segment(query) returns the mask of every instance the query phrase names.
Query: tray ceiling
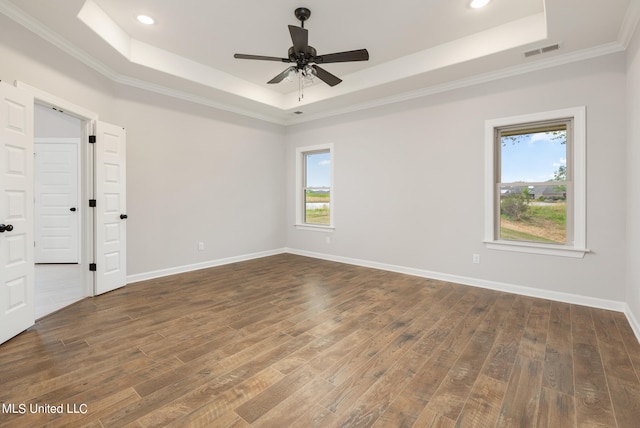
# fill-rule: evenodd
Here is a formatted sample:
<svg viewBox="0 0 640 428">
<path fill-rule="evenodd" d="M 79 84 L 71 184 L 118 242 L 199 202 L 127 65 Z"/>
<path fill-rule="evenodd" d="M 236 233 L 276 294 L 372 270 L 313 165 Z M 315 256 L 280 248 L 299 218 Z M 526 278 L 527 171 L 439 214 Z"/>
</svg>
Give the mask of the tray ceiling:
<svg viewBox="0 0 640 428">
<path fill-rule="evenodd" d="M 278 123 L 287 124 L 421 95 L 533 69 L 623 50 L 640 14 L 639 0 L 494 0 L 482 9 L 471 9 L 468 0 L 400 0 L 375 4 L 363 0 L 314 2 L 297 0 L 247 1 L 103 0 L 0 0 L 0 11 L 115 81 Z M 309 43 L 317 49 L 319 54 L 366 48 L 371 56 L 368 62 L 328 64 L 323 67 L 344 80 L 340 85 L 329 87 L 317 79 L 311 86 L 304 87 L 304 99 L 299 99 L 298 81 L 267 85 L 267 81 L 288 67 L 284 63 L 233 59 L 233 53 L 242 53 L 286 57 L 291 43 L 287 25 L 299 25 L 292 11 L 299 6 L 309 7 L 312 13 L 305 26 L 309 31 Z M 525 57 L 524 53 L 558 43 L 559 49 L 547 53 Z M 151 15 L 157 23 L 145 27 L 135 19 L 138 14 Z"/>
</svg>

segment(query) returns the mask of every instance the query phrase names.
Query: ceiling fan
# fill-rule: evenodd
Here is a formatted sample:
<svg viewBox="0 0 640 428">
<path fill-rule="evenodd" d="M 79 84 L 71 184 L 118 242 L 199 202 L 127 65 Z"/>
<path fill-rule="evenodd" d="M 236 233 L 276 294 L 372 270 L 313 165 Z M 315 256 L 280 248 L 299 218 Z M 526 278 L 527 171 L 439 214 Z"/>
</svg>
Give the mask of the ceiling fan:
<svg viewBox="0 0 640 428">
<path fill-rule="evenodd" d="M 299 74 L 301 82 L 310 82 L 315 76 L 332 87 L 343 81 L 336 76 L 316 64 L 322 64 L 358 61 L 367 61 L 369 57 L 368 51 L 364 49 L 319 55 L 314 47 L 308 45 L 308 30 L 304 28 L 304 22 L 310 17 L 311 12 L 308 8 L 300 7 L 295 10 L 294 14 L 301 23 L 300 27 L 289 25 L 289 30 L 293 44 L 289 49 L 287 58 L 242 54 L 235 53 L 233 58 L 244 59 L 274 61 L 296 64 L 289 67 L 269 81 L 268 84 L 280 83 L 286 78 L 291 78 L 294 74 Z"/>
</svg>

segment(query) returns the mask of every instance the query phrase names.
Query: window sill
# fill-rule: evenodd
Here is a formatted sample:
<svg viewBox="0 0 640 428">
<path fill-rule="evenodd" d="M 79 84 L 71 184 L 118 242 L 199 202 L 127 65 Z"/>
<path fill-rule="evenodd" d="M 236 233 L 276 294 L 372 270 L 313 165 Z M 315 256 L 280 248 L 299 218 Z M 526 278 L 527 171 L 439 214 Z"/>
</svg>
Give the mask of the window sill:
<svg viewBox="0 0 640 428">
<path fill-rule="evenodd" d="M 336 228 L 332 226 L 319 225 L 303 224 L 296 224 L 293 226 L 297 229 L 302 230 L 306 230 L 320 232 L 333 232 Z"/>
<path fill-rule="evenodd" d="M 591 251 L 585 248 L 567 247 L 550 244 L 541 244 L 524 242 L 506 241 L 485 241 L 485 244 L 488 249 L 506 251 L 547 255 L 576 258 L 583 258 L 585 254 Z"/>
</svg>

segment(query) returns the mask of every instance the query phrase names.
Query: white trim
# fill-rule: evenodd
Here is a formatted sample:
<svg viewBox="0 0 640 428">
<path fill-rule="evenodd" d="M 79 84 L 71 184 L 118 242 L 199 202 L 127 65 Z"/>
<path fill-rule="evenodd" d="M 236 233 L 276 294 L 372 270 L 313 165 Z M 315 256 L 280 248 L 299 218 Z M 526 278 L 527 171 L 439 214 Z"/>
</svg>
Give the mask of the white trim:
<svg viewBox="0 0 640 428">
<path fill-rule="evenodd" d="M 531 242 L 509 241 L 483 241 L 488 249 L 537 254 L 559 256 L 578 258 L 582 258 L 591 251 L 585 248 L 567 247 L 559 245 L 549 244 L 544 244 Z"/>
<path fill-rule="evenodd" d="M 295 189 L 295 227 L 302 230 L 315 230 L 326 231 L 335 229 L 334 222 L 335 203 L 334 176 L 335 167 L 334 162 L 334 147 L 333 143 L 326 143 L 311 146 L 297 147 L 295 157 L 296 166 Z M 319 151 L 326 151 L 329 150 L 330 160 L 330 221 L 330 225 L 316 225 L 303 222 L 303 208 L 304 206 L 302 198 L 304 163 L 304 154 Z"/>
<path fill-rule="evenodd" d="M 449 82 L 429 86 L 416 90 L 404 92 L 394 95 L 341 108 L 315 114 L 306 114 L 290 118 L 283 123 L 286 126 L 294 125 L 379 107 L 386 105 L 430 96 L 455 90 L 479 85 L 534 72 L 587 60 L 624 51 L 626 47 L 618 42 L 613 42 L 565 54 L 555 55 L 548 58 L 533 61 Z"/>
<path fill-rule="evenodd" d="M 630 43 L 633 35 L 637 26 L 640 21 L 640 3 L 636 0 L 631 0 L 625 14 L 618 34 L 617 39 L 623 46 L 626 50 Z"/>
<path fill-rule="evenodd" d="M 335 229 L 335 227 L 329 226 L 318 225 L 308 224 L 293 224 L 296 229 L 312 231 L 319 232 L 333 232 Z"/>
<path fill-rule="evenodd" d="M 505 283 L 437 272 L 364 260 L 307 251 L 290 248 L 285 248 L 285 252 L 292 254 L 359 266 L 377 269 L 460 284 L 510 293 L 526 296 L 545 299 L 572 304 L 581 305 L 620 312 L 625 312 L 626 302 L 603 299 L 529 287 Z"/>
<path fill-rule="evenodd" d="M 634 319 L 632 324 L 633 317 L 625 302 L 590 297 L 505 283 L 437 272 L 397 265 L 370 261 L 285 247 L 277 249 L 214 260 L 205 262 L 131 275 L 127 277 L 128 283 L 133 283 L 161 277 L 245 261 L 282 254 L 293 254 L 318 259 L 359 266 L 404 274 L 493 290 L 572 304 L 582 305 L 625 313 L 629 319 L 634 329 L 640 331 L 640 324 Z"/>
<path fill-rule="evenodd" d="M 234 263 L 282 254 L 292 254 L 324 260 L 398 273 L 498 291 L 532 297 L 620 312 L 624 313 L 639 341 L 640 341 L 640 323 L 634 316 L 628 305 L 624 302 L 540 289 L 505 283 L 437 272 L 359 259 L 284 247 L 277 249 L 226 258 L 132 275 L 127 278 L 129 284 L 142 281 Z"/>
<path fill-rule="evenodd" d="M 620 52 L 625 50 L 638 20 L 638 7 L 631 2 L 623 21 L 617 41 L 565 54 L 556 55 L 546 59 L 533 61 L 447 83 L 432 85 L 424 88 L 366 102 L 315 114 L 290 117 L 291 110 L 278 110 L 273 115 L 261 113 L 215 101 L 209 98 L 145 81 L 117 72 L 39 22 L 8 1 L 0 0 L 0 12 L 110 80 L 114 82 L 182 100 L 222 110 L 271 123 L 287 126 L 350 113 L 463 88 L 511 77 Z M 287 117 L 282 117 L 283 112 Z"/>
<path fill-rule="evenodd" d="M 34 98 L 34 103 L 50 107 L 54 107 L 69 115 L 81 120 L 81 141 L 88 141 L 88 136 L 93 133 L 93 125 L 98 118 L 98 114 L 59 97 L 20 81 L 16 80 L 14 86 L 29 93 Z M 93 181 L 94 171 L 94 161 L 93 144 L 80 144 L 81 168 L 81 202 L 94 198 L 94 185 Z M 81 235 L 80 262 L 89 264 L 94 258 L 94 224 L 93 213 L 87 209 L 81 209 Z M 94 273 L 87 268 L 83 270 L 83 296 L 94 296 Z"/>
<path fill-rule="evenodd" d="M 94 0 L 86 0 L 77 14 L 77 18 L 93 31 L 128 61 L 133 64 L 139 65 L 212 88 L 218 90 L 232 93 L 269 106 L 282 109 L 284 99 L 284 95 L 264 86 L 249 82 L 230 74 L 136 39 L 127 34 Z"/>
<path fill-rule="evenodd" d="M 485 208 L 484 241 L 487 248 L 494 250 L 501 250 L 570 257 L 583 257 L 589 251 L 586 246 L 586 106 L 569 108 L 488 120 L 485 123 Z M 508 241 L 495 239 L 496 192 L 495 187 L 495 129 L 506 126 L 554 120 L 573 117 L 572 159 L 573 171 L 573 241 L 572 245 L 549 245 L 519 241 Z"/>
<path fill-rule="evenodd" d="M 164 86 L 119 73 L 76 46 L 60 35 L 42 24 L 6 0 L 0 0 L 0 12 L 40 37 L 113 82 L 201 105 L 280 125 L 285 125 L 285 120 L 273 116 L 259 113 L 246 109 L 215 101 L 209 98 Z"/>
<path fill-rule="evenodd" d="M 637 319 L 628 304 L 625 304 L 624 313 L 627 319 L 639 342 L 640 342 L 640 320 Z"/>
<path fill-rule="evenodd" d="M 285 249 L 276 249 L 219 259 L 182 266 L 179 266 L 153 271 L 130 275 L 127 276 L 127 282 L 128 284 L 172 275 L 200 270 L 223 265 L 267 257 L 285 253 Z"/>
<path fill-rule="evenodd" d="M 16 80 L 13 85 L 20 89 L 27 91 L 32 94 L 37 104 L 43 105 L 49 107 L 54 107 L 73 117 L 84 120 L 98 120 L 98 114 L 68 101 L 55 95 L 51 94 L 18 80 Z"/>
</svg>

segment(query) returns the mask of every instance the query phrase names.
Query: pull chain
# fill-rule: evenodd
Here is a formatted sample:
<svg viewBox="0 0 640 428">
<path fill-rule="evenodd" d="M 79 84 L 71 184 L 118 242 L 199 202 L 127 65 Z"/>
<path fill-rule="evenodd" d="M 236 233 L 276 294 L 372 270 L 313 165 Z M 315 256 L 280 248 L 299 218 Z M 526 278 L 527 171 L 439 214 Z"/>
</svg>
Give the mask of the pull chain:
<svg viewBox="0 0 640 428">
<path fill-rule="evenodd" d="M 299 102 L 304 98 L 303 87 L 303 81 L 302 72 L 300 71 L 297 73 L 299 77 Z"/>
</svg>

